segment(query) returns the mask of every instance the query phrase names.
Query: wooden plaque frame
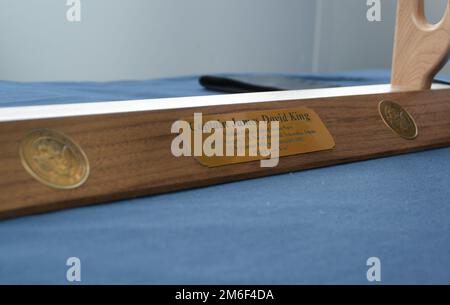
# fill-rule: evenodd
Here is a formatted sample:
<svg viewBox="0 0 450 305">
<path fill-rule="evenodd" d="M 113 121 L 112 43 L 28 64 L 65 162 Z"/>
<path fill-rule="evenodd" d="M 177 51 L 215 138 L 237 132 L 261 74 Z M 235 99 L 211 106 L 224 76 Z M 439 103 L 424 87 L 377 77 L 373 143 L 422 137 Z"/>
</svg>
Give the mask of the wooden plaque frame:
<svg viewBox="0 0 450 305">
<path fill-rule="evenodd" d="M 423 0 L 399 0 L 398 18 L 394 56 L 392 86 L 387 85 L 263 93 L 132 101 L 4 108 L 0 108 L 0 219 L 128 198 L 275 174 L 374 158 L 439 147 L 450 146 L 450 86 L 437 85 L 430 89 L 431 80 L 447 58 L 450 46 L 449 7 L 441 23 L 432 27 L 418 21 L 423 15 Z M 197 111 L 206 115 L 246 111 L 273 110 L 293 107 L 307 107 L 313 109 L 320 117 L 334 138 L 337 146 L 332 150 L 283 157 L 276 168 L 261 168 L 258 161 L 211 168 L 203 166 L 191 157 L 173 157 L 170 147 L 174 136 L 171 132 L 171 126 L 174 121 L 191 116 Z M 67 135 L 83 148 L 90 162 L 90 177 L 80 188 L 65 190 L 52 188 L 37 181 L 24 168 L 18 153 L 21 140 L 31 131 L 43 128 L 51 129 Z M 404 139 L 387 127 L 378 111 L 379 103 L 384 100 L 395 101 L 411 114 L 417 125 L 420 134 L 413 140 Z M 437 47 L 431 50 L 422 46 L 435 40 Z M 420 59 L 420 65 L 409 64 Z"/>
</svg>

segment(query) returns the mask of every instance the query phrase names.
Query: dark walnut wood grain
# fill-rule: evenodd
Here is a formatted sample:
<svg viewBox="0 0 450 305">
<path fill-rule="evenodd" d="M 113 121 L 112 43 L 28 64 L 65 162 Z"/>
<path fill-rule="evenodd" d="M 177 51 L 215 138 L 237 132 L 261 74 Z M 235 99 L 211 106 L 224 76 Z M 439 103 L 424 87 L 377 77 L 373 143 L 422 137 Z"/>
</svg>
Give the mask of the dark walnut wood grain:
<svg viewBox="0 0 450 305">
<path fill-rule="evenodd" d="M 8 122 L 0 123 L 0 218 L 7 218 L 122 199 L 269 175 L 374 158 L 450 145 L 450 89 L 327 98 L 308 100 L 257 103 L 183 109 L 103 115 Z M 170 149 L 174 135 L 170 133 L 171 124 L 178 119 L 192 116 L 193 112 L 208 114 L 284 108 L 306 106 L 316 111 L 333 136 L 336 143 L 336 149 L 281 158 L 278 166 L 274 168 L 261 168 L 259 161 L 212 168 L 202 166 L 192 157 L 174 158 Z M 72 190 L 57 190 L 44 185 L 37 181 L 24 170 L 18 152 L 19 141 L 30 131 L 39 128 L 50 128 L 66 134 L 83 148 L 89 159 L 91 167 L 90 177 L 82 187 Z M 395 100 L 414 117 L 419 129 L 419 136 L 414 140 L 406 140 L 393 133 L 383 122 L 378 111 L 379 102 L 385 99 Z"/>
</svg>

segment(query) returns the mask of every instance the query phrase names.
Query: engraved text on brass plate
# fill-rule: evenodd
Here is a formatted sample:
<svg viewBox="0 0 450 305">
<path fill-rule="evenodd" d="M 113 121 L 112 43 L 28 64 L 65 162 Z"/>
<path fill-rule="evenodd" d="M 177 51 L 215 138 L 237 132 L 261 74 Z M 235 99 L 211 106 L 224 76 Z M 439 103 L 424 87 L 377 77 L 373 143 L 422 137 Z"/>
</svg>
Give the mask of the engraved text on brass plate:
<svg viewBox="0 0 450 305">
<path fill-rule="evenodd" d="M 223 124 L 228 121 L 240 121 L 244 122 L 253 121 L 257 123 L 263 121 L 267 122 L 278 121 L 279 125 L 278 131 L 279 137 L 279 156 L 282 157 L 333 149 L 335 145 L 334 139 L 316 112 L 309 108 L 305 107 L 297 107 L 293 108 L 254 111 L 207 115 L 203 116 L 203 122 L 210 121 L 218 121 Z M 245 156 L 200 156 L 195 158 L 204 166 L 213 167 L 266 159 L 260 155 L 254 156 L 247 155 Z M 246 133 L 246 151 L 248 151 L 251 140 Z M 228 145 L 224 135 L 224 148 Z M 258 143 L 259 139 L 254 139 L 254 143 Z M 192 117 L 186 120 L 192 122 Z M 204 138 L 208 137 L 208 134 L 204 134 Z M 270 136 L 268 141 L 270 145 Z"/>
</svg>

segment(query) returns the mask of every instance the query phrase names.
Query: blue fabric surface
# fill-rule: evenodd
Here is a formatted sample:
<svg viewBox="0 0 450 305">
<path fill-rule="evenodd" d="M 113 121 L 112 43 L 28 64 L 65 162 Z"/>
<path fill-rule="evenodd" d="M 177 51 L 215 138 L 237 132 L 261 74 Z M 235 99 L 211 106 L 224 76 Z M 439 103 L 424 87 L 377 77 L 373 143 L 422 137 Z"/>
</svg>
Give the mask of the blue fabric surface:
<svg viewBox="0 0 450 305">
<path fill-rule="evenodd" d="M 82 283 L 237 284 L 366 283 L 367 259 L 374 256 L 381 258 L 382 283 L 450 283 L 450 147 L 424 152 L 250 180 L 107 204 L 15 219 L 0 222 L 0 283 L 66 283 L 66 259 L 75 255 L 82 261 Z M 200 87 L 193 76 L 175 79 L 102 83 L 28 83 L 0 82 L 0 103 L 5 106 L 160 97 L 213 94 Z M 386 82 L 389 76 L 383 70 L 322 76 L 352 83 L 347 77 L 361 77 L 360 84 Z"/>
</svg>

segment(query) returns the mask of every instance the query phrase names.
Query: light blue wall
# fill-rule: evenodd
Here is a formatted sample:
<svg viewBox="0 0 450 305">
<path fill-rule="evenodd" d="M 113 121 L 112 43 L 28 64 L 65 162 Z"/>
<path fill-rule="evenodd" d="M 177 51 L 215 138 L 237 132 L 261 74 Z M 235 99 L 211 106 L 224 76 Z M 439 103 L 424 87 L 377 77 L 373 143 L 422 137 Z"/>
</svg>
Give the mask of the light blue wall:
<svg viewBox="0 0 450 305">
<path fill-rule="evenodd" d="M 366 15 L 367 9 L 366 0 L 315 0 L 319 7 L 318 29 L 316 36 L 316 43 L 314 62 L 313 66 L 315 71 L 333 71 L 370 68 L 389 68 L 391 64 L 395 26 L 397 0 L 381 0 L 382 22 L 367 22 Z M 448 0 L 426 0 L 426 14 L 430 22 L 435 23 L 441 19 L 447 4 Z M 450 74 L 450 64 L 443 71 Z"/>
<path fill-rule="evenodd" d="M 93 80 L 138 79 L 218 72 L 299 72 L 390 67 L 395 5 L 394 0 L 383 0 L 383 23 L 369 23 L 366 19 L 366 0 L 127 0 L 82 0 L 82 20 L 79 24 L 66 22 L 66 0 L 0 0 L 0 79 L 33 81 L 54 80 Z"/>
</svg>

